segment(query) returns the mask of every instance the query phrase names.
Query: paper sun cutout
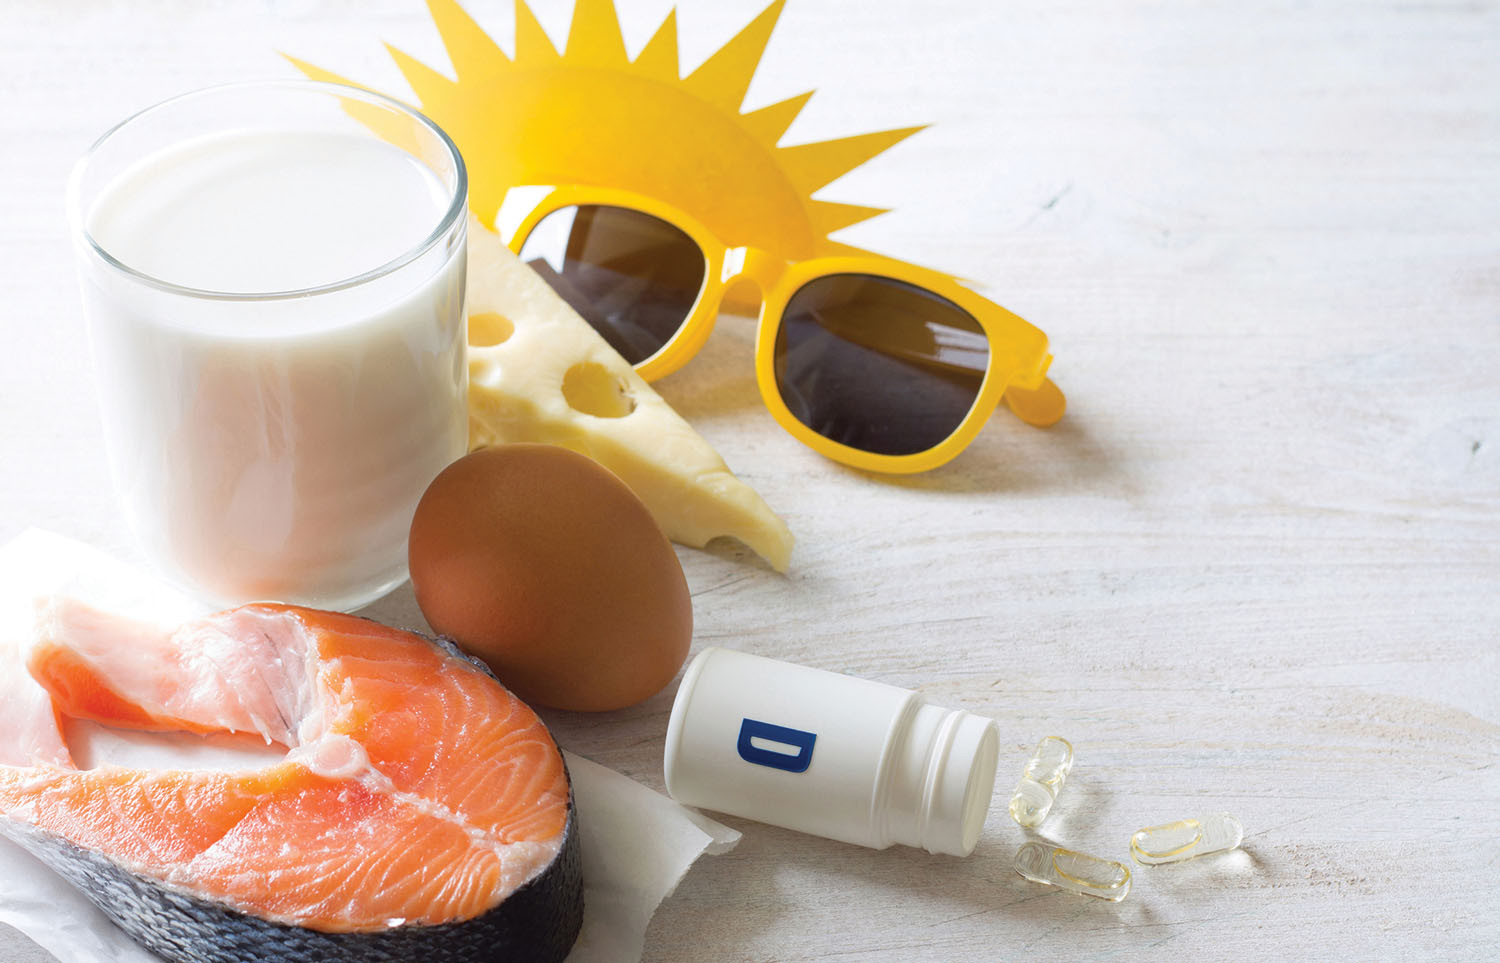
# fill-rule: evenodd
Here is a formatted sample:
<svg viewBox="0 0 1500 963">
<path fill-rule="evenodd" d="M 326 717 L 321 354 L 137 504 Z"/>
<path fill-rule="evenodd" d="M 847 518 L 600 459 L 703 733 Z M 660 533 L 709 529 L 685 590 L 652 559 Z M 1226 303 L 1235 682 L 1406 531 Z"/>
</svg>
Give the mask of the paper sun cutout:
<svg viewBox="0 0 1500 963">
<path fill-rule="evenodd" d="M 451 135 L 469 168 L 471 209 L 490 228 L 509 188 L 524 185 L 586 185 L 622 189 L 657 198 L 692 215 L 728 245 L 758 247 L 791 260 L 862 251 L 829 239 L 828 234 L 882 213 L 885 209 L 815 200 L 813 193 L 921 128 L 911 127 L 784 147 L 779 141 L 811 96 L 811 91 L 744 114 L 740 107 L 785 1 L 777 0 L 688 76 L 680 78 L 675 10 L 632 62 L 627 56 L 613 0 L 577 0 L 564 52 L 557 51 L 524 1 L 515 1 L 515 56 L 508 56 L 454 0 L 427 0 L 456 76 L 454 80 L 387 44 L 387 48 L 420 101 L 420 109 Z M 349 84 L 353 82 L 296 58 L 288 58 L 310 78 Z"/>
</svg>

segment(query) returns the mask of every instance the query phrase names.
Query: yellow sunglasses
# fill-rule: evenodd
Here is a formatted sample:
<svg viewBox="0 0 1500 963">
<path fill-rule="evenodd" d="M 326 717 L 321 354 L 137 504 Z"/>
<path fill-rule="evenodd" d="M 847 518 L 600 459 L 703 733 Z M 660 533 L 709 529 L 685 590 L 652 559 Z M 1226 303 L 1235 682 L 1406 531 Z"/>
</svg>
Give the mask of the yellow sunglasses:
<svg viewBox="0 0 1500 963">
<path fill-rule="evenodd" d="M 923 472 L 950 461 L 972 441 L 1002 399 L 1024 422 L 1042 427 L 1058 421 L 1065 408 L 1064 396 L 1045 376 L 1051 360 L 1044 332 L 939 272 L 876 255 L 828 256 L 791 263 L 757 248 L 729 246 L 687 213 L 632 191 L 586 186 L 513 188 L 510 196 L 539 199 L 506 225 L 508 246 L 537 271 L 649 381 L 678 370 L 705 344 L 728 289 L 746 278 L 762 292 L 754 356 L 757 380 L 765 405 L 785 431 L 823 455 L 856 468 L 893 473 Z"/>
</svg>

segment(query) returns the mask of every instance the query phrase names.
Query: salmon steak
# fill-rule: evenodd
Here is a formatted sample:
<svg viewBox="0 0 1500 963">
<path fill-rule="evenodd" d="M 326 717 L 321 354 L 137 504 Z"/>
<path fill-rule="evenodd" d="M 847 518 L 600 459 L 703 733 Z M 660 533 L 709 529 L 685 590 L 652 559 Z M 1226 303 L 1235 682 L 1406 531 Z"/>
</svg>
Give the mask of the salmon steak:
<svg viewBox="0 0 1500 963">
<path fill-rule="evenodd" d="M 567 955 L 582 924 L 582 883 L 574 806 L 565 762 L 541 720 L 483 669 L 450 645 L 353 616 L 276 604 L 254 603 L 168 629 L 123 619 L 65 597 L 41 603 L 31 648 L 0 653 L 22 665 L 0 667 L 0 829 L 83 891 L 128 934 L 169 962 L 218 963 L 345 961 L 558 961 Z M 250 734 L 287 751 L 264 766 L 237 770 L 140 769 L 109 765 L 78 769 L 64 737 L 64 716 L 137 731 Z"/>
</svg>

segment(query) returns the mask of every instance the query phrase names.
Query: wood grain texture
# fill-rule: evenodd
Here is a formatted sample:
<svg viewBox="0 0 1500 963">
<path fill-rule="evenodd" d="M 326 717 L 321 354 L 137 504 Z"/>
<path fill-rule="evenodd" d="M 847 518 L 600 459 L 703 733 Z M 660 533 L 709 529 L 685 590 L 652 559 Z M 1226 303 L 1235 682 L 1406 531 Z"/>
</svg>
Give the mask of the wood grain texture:
<svg viewBox="0 0 1500 963">
<path fill-rule="evenodd" d="M 936 473 L 893 480 L 841 468 L 796 445 L 762 411 L 751 371 L 751 322 L 726 317 L 700 357 L 657 387 L 789 521 L 800 540 L 789 576 L 778 576 L 733 546 L 678 551 L 695 598 L 696 646 L 723 645 L 920 689 L 938 703 L 993 714 L 1005 735 L 996 805 L 976 854 L 960 861 L 907 850 L 868 851 L 728 818 L 746 839 L 730 856 L 702 860 L 658 914 L 648 935 L 647 960 L 924 960 L 1197 958 L 1491 959 L 1500 940 L 1500 913 L 1487 891 L 1500 866 L 1500 2 L 1304 0 L 1257 4 L 1099 0 L 850 4 L 801 0 L 787 8 L 749 98 L 752 106 L 820 87 L 789 142 L 930 121 L 936 125 L 821 194 L 899 210 L 844 234 L 851 241 L 967 276 L 1051 334 L 1070 413 L 1055 430 L 1031 431 L 1001 411 L 965 455 Z M 379 40 L 443 63 L 419 0 L 115 4 L 24 1 L 0 11 L 0 265 L 10 342 L 0 356 L 0 539 L 38 524 L 132 555 L 108 489 L 60 202 L 68 165 L 113 120 L 171 93 L 226 80 L 291 73 L 273 51 L 302 55 L 394 92 L 404 89 Z M 1115 907 L 1026 884 L 1008 866 L 1022 837 L 1003 802 L 1035 739 L 1054 732 L 1074 741 L 1078 762 L 1043 836 L 1120 859 L 1135 828 L 1222 808 L 1240 815 L 1248 833 L 1243 852 L 1192 864 L 1138 869 L 1132 895 Z M 549 715 L 562 744 L 658 789 L 670 689 L 639 707 L 603 716 Z M 759 0 L 681 3 L 684 61 L 691 66 L 759 10 Z M 668 9 L 664 0 L 620 0 L 627 44 L 637 50 Z M 503 38 L 510 31 L 510 4 L 470 0 L 478 20 Z M 373 615 L 414 624 L 419 616 L 405 590 L 372 607 Z M 542 24 L 561 37 L 570 3 L 536 0 Z M 5 935 L 0 956 L 23 960 L 20 941 Z"/>
</svg>

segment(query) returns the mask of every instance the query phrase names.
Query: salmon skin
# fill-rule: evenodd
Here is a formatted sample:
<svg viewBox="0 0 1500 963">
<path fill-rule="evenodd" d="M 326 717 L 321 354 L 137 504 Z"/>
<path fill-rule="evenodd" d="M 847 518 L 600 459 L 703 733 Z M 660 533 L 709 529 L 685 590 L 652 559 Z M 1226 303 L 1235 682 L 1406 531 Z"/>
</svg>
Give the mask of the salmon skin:
<svg viewBox="0 0 1500 963">
<path fill-rule="evenodd" d="M 559 961 L 568 954 L 582 923 L 582 884 L 574 805 L 566 765 L 541 720 L 481 667 L 448 644 L 351 616 L 269 603 L 247 605 L 166 630 L 110 616 L 69 598 L 42 605 L 25 672 L 0 670 L 0 829 L 89 895 L 126 933 L 172 963 Z M 230 771 L 75 767 L 62 735 L 61 716 L 139 730 L 250 733 L 287 749 L 286 757 L 261 768 Z"/>
</svg>

